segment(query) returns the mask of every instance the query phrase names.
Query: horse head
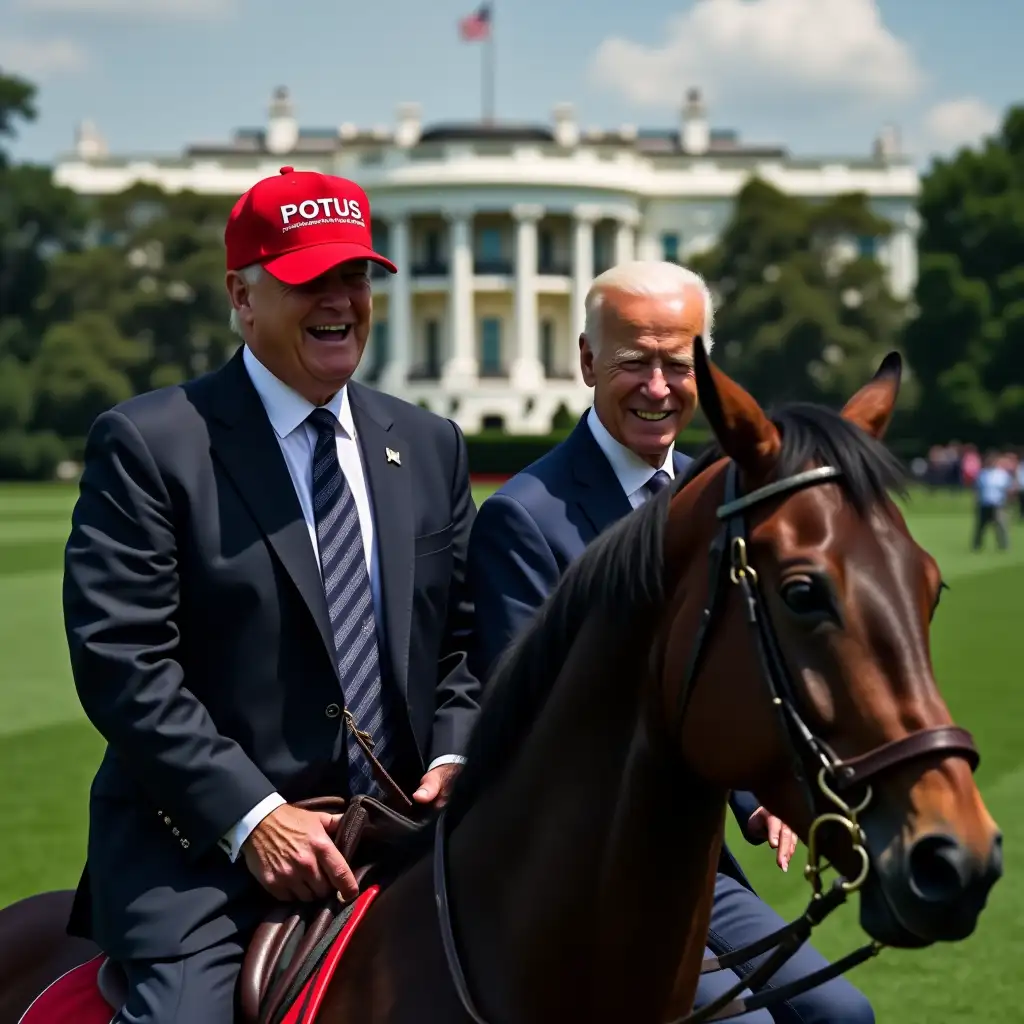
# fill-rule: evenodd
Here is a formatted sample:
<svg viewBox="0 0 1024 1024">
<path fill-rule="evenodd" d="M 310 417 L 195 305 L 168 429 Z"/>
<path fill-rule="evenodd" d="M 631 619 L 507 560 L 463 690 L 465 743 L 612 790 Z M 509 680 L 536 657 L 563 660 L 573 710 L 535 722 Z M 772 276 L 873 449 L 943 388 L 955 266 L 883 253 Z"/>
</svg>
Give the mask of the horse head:
<svg viewBox="0 0 1024 1024">
<path fill-rule="evenodd" d="M 894 352 L 838 414 L 813 405 L 789 405 L 770 417 L 741 386 L 709 361 L 699 338 L 694 351 L 699 400 L 717 441 L 672 500 L 665 546 L 668 563 L 709 565 L 706 586 L 679 572 L 658 647 L 662 693 L 685 759 L 696 774 L 723 788 L 753 791 L 768 809 L 788 823 L 809 846 L 808 878 L 820 887 L 820 859 L 826 857 L 845 878 L 847 892 L 860 891 L 860 924 L 877 943 L 907 948 L 970 936 L 1002 867 L 1001 838 L 973 779 L 978 756 L 969 733 L 955 725 L 936 684 L 929 647 L 929 630 L 944 584 L 936 561 L 914 540 L 891 493 L 902 481 L 899 464 L 881 443 L 897 400 L 902 362 Z M 715 540 L 694 524 L 714 522 Z M 733 723 L 727 743 L 721 722 Z"/>
</svg>

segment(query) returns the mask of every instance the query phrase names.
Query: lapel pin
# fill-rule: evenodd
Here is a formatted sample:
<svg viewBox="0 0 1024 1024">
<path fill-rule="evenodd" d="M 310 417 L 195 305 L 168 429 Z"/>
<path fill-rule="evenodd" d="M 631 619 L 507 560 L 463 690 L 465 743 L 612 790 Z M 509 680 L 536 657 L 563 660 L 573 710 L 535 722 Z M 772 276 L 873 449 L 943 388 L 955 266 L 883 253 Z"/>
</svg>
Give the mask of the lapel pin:
<svg viewBox="0 0 1024 1024">
<path fill-rule="evenodd" d="M 386 456 L 388 464 L 389 463 L 393 462 L 400 466 L 401 464 L 400 453 L 388 447 L 386 449 Z"/>
</svg>

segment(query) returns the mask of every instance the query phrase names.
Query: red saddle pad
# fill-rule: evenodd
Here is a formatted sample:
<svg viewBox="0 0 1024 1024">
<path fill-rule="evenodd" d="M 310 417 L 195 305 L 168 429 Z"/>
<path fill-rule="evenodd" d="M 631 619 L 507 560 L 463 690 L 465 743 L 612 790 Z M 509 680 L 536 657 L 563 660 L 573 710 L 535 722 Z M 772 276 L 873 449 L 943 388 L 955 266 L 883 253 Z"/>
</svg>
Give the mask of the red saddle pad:
<svg viewBox="0 0 1024 1024">
<path fill-rule="evenodd" d="M 314 1024 L 322 1002 L 330 982 L 355 931 L 380 890 L 378 886 L 370 886 L 360 894 L 356 901 L 351 915 L 318 968 L 306 983 L 283 1019 L 281 1024 Z"/>
<path fill-rule="evenodd" d="M 57 979 L 36 998 L 22 1017 L 19 1024 L 110 1024 L 115 1011 L 104 999 L 97 986 L 97 974 L 106 957 L 100 954 L 66 973 Z"/>
<path fill-rule="evenodd" d="M 110 1024 L 115 1011 L 102 996 L 97 984 L 97 974 L 106 957 L 102 953 L 66 973 L 56 980 L 35 999 L 18 1024 Z M 355 931 L 380 890 L 378 886 L 371 886 L 358 897 L 352 913 L 318 968 L 306 983 L 283 1019 L 282 1024 L 313 1024 L 330 982 Z"/>
</svg>

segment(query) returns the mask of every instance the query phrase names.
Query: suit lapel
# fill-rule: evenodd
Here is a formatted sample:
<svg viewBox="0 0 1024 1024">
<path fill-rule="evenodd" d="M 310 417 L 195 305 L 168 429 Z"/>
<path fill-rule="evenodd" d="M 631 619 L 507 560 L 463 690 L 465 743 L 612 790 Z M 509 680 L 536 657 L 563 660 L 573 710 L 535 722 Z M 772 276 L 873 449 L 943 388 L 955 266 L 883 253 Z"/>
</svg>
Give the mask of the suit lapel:
<svg viewBox="0 0 1024 1024">
<path fill-rule="evenodd" d="M 369 389 L 350 382 L 348 386 L 355 426 L 373 507 L 377 556 L 379 560 L 385 635 L 390 662 L 395 679 L 402 693 L 407 693 L 409 650 L 415 566 L 413 500 L 408 460 L 412 454 L 403 438 L 392 429 L 393 421 Z"/>
<path fill-rule="evenodd" d="M 211 445 L 257 523 L 299 591 L 311 613 L 337 672 L 337 662 L 324 591 L 308 529 L 275 434 L 258 395 L 247 374 L 240 351 L 223 369 L 223 390 L 216 396 L 211 421 Z"/>
<path fill-rule="evenodd" d="M 585 414 L 569 438 L 571 462 L 577 487 L 577 503 L 593 527 L 596 535 L 631 511 L 632 507 L 615 473 L 591 432 Z"/>
</svg>

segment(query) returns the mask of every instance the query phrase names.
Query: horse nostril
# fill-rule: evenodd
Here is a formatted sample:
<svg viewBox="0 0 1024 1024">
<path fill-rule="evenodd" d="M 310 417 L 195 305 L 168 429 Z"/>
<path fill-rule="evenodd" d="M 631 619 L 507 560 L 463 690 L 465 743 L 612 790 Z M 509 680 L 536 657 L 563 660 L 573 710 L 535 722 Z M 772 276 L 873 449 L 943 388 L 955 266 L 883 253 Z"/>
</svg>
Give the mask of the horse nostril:
<svg viewBox="0 0 1024 1024">
<path fill-rule="evenodd" d="M 915 841 L 909 853 L 909 883 L 920 898 L 929 902 L 940 903 L 952 901 L 960 896 L 968 884 L 969 874 L 966 851 L 955 839 L 945 835 L 927 835 Z"/>
</svg>

